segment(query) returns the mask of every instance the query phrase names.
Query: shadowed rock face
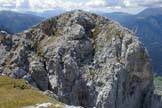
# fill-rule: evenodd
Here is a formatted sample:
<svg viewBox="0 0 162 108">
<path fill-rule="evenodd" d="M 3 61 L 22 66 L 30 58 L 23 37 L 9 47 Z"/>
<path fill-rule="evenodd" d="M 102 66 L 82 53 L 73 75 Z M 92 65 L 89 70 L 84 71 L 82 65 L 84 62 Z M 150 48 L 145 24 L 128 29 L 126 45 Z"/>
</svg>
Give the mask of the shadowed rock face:
<svg viewBox="0 0 162 108">
<path fill-rule="evenodd" d="M 147 54 L 143 46 L 134 35 L 134 34 L 125 28 L 121 27 L 118 23 L 113 22 L 103 17 L 97 16 L 97 15 L 81 11 L 72 11 L 45 21 L 38 25 L 24 32 L 17 34 L 19 37 L 14 36 L 10 39 L 12 43 L 11 48 L 7 51 L 5 56 L 1 63 L 1 69 L 3 74 L 9 75 L 17 68 L 21 68 L 28 73 L 22 77 L 30 79 L 30 83 L 34 84 L 42 90 L 46 90 L 48 89 L 58 96 L 59 100 L 70 105 L 82 106 L 86 108 L 90 108 L 94 107 L 99 108 L 148 108 L 146 102 L 152 102 L 148 97 L 153 94 L 151 92 L 153 87 L 152 82 L 152 75 L 151 68 Z M 8 45 L 4 44 L 2 45 L 8 48 Z"/>
</svg>

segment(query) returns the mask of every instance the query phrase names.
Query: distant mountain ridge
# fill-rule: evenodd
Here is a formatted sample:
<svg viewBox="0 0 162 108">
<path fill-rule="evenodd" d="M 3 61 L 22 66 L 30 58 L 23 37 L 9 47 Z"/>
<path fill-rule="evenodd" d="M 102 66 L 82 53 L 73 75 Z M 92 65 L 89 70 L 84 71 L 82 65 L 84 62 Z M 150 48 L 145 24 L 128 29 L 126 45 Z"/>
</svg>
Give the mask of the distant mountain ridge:
<svg viewBox="0 0 162 108">
<path fill-rule="evenodd" d="M 47 18 L 52 17 L 59 15 L 60 15 L 60 14 L 65 12 L 65 10 L 61 8 L 55 8 L 57 9 L 42 11 L 44 12 L 38 12 L 28 11 L 29 14 L 34 15 L 41 17 Z"/>
<path fill-rule="evenodd" d="M 140 39 L 144 44 L 146 48 L 147 48 L 152 60 L 153 67 L 155 72 L 161 75 L 162 75 L 162 39 L 162 8 L 148 8 L 136 15 L 133 15 L 125 13 L 105 13 L 103 15 L 108 17 L 119 22 L 124 26 L 134 31 L 138 35 Z"/>
<path fill-rule="evenodd" d="M 0 11 L 0 30 L 4 31 L 8 31 L 6 32 L 13 34 L 18 32 L 22 32 L 22 31 L 27 29 L 36 24 L 42 21 L 43 19 L 44 18 L 28 14 L 24 14 L 11 11 Z"/>
<path fill-rule="evenodd" d="M 144 17 L 149 16 L 147 17 L 151 16 L 162 15 L 162 7 L 158 7 L 160 8 L 148 8 L 138 14 L 138 16 L 142 15 L 140 16 L 146 16 Z"/>
</svg>

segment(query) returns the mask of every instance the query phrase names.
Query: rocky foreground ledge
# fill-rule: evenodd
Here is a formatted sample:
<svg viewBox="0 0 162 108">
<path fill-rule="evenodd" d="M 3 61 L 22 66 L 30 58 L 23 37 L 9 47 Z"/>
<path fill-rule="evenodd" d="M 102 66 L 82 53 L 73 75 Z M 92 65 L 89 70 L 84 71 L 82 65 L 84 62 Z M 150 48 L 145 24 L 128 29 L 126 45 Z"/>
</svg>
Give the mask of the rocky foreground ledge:
<svg viewBox="0 0 162 108">
<path fill-rule="evenodd" d="M 14 78 L 21 78 L 27 80 L 32 85 L 43 91 L 50 90 L 56 99 L 66 104 L 76 106 L 81 106 L 87 108 L 158 108 L 162 108 L 160 98 L 153 94 L 154 87 L 153 86 L 153 76 L 149 58 L 144 48 L 135 35 L 127 29 L 122 27 L 117 23 L 105 18 L 92 13 L 84 12 L 79 10 L 65 13 L 45 21 L 34 27 L 28 30 L 18 34 L 10 36 L 10 35 L 2 33 L 0 40 L 1 47 L 0 54 L 1 52 L 0 63 L 0 71 L 1 75 L 7 75 Z"/>
</svg>

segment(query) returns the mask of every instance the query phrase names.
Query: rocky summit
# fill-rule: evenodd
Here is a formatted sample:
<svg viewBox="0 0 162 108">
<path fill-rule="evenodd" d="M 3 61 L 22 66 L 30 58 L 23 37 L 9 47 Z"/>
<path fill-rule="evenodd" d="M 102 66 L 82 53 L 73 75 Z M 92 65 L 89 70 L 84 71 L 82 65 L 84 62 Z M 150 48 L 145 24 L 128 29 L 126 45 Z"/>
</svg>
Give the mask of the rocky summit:
<svg viewBox="0 0 162 108">
<path fill-rule="evenodd" d="M 125 28 L 121 27 L 120 24 L 95 14 L 94 14 L 77 10 L 62 14 L 53 18 L 46 20 L 30 29 L 18 34 L 12 36 L 3 32 L 0 35 L 0 48 L 1 46 L 0 54 L 0 75 L 7 75 L 14 78 L 21 78 L 27 80 L 32 85 L 43 91 L 49 91 L 55 98 L 64 103 L 73 106 L 80 106 L 86 108 L 162 108 L 160 101 L 160 97 L 153 94 L 153 79 L 152 70 L 147 52 L 134 33 Z"/>
</svg>

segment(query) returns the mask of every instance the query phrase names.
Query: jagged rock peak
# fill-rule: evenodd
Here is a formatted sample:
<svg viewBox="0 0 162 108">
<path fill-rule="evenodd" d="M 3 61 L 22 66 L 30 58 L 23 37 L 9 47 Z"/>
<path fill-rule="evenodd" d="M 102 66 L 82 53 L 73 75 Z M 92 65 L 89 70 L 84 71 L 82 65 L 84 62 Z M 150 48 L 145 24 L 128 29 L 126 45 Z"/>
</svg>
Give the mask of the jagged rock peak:
<svg viewBox="0 0 162 108">
<path fill-rule="evenodd" d="M 58 33 L 56 29 L 61 29 L 66 26 L 70 26 L 74 24 L 79 24 L 84 27 L 84 28 L 87 32 L 88 30 L 94 28 L 95 25 L 104 24 L 108 22 L 109 20 L 104 17 L 102 17 L 92 13 L 86 12 L 79 10 L 74 10 L 76 11 L 71 11 L 60 15 L 49 19 L 43 22 L 35 27 L 33 28 L 40 28 L 45 34 L 49 35 L 53 35 L 57 33 Z"/>
<path fill-rule="evenodd" d="M 17 34 L 16 38 L 12 37 L 10 48 L 9 50 L 1 61 L 1 72 L 15 78 L 23 78 L 30 82 L 34 86 L 38 87 L 42 90 L 50 90 L 57 96 L 59 100 L 69 105 L 80 106 L 87 108 L 94 108 L 92 107 L 101 108 L 151 108 L 151 104 L 146 104 L 153 102 L 148 98 L 151 94 L 153 86 L 152 79 L 152 72 L 148 56 L 143 46 L 132 32 L 122 27 L 117 23 L 95 14 L 78 10 L 76 11 L 68 12 L 47 20 L 32 28 L 24 32 Z"/>
</svg>

